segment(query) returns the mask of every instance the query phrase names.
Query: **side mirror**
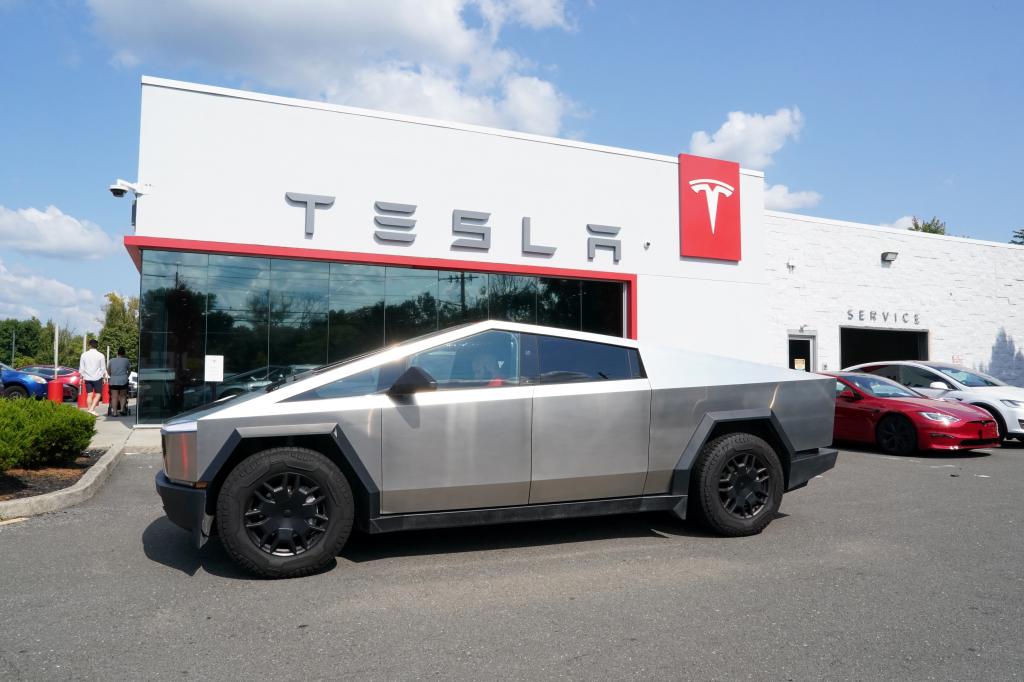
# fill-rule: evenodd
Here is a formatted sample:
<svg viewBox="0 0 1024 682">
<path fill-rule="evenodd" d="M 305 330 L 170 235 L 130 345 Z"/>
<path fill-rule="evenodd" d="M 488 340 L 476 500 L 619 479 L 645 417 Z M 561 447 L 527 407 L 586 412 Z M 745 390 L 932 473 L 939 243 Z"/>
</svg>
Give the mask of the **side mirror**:
<svg viewBox="0 0 1024 682">
<path fill-rule="evenodd" d="M 418 392 L 431 391 L 436 390 L 437 386 L 436 380 L 428 373 L 424 370 L 417 366 L 411 366 L 401 374 L 387 391 L 388 395 L 395 397 L 400 397 L 409 396 Z"/>
<path fill-rule="evenodd" d="M 847 388 L 840 392 L 839 395 L 840 398 L 849 401 L 856 401 L 858 398 L 852 389 Z"/>
<path fill-rule="evenodd" d="M 934 381 L 929 384 L 929 388 L 933 389 L 946 391 L 950 389 L 948 385 L 943 382 L 939 381 Z"/>
</svg>

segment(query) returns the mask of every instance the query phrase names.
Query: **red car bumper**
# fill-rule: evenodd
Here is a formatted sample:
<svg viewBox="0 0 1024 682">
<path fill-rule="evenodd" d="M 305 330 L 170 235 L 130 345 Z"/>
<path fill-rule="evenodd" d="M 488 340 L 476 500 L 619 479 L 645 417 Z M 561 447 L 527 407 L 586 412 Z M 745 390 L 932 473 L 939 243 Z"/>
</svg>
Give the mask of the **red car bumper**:
<svg viewBox="0 0 1024 682">
<path fill-rule="evenodd" d="M 979 420 L 977 421 L 963 422 L 949 426 L 935 425 L 919 425 L 918 430 L 919 449 L 924 450 L 962 450 L 1000 447 L 1000 440 L 997 423 L 993 420 Z"/>
</svg>

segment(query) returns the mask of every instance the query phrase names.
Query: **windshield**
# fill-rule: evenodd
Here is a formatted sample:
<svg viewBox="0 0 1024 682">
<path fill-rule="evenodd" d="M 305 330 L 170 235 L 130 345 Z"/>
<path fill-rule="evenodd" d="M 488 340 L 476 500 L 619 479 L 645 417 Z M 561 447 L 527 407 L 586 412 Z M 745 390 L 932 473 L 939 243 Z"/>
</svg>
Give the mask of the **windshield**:
<svg viewBox="0 0 1024 682">
<path fill-rule="evenodd" d="M 939 366 L 934 368 L 943 374 L 968 387 L 982 387 L 1005 386 L 1005 383 L 995 378 L 980 372 L 971 371 L 957 367 L 945 367 Z"/>
<path fill-rule="evenodd" d="M 858 389 L 871 396 L 883 398 L 893 398 L 908 397 L 913 398 L 922 397 L 922 395 L 904 386 L 886 378 L 872 375 L 849 375 L 842 377 L 847 381 L 855 385 Z"/>
<path fill-rule="evenodd" d="M 478 322 L 469 322 L 440 329 L 393 344 L 339 360 L 281 378 L 266 386 L 264 391 L 271 392 L 285 384 L 304 379 L 365 358 L 397 346 L 423 340 L 469 326 Z"/>
<path fill-rule="evenodd" d="M 16 371 L 13 368 L 3 363 L 0 363 L 0 369 L 12 371 Z"/>
</svg>

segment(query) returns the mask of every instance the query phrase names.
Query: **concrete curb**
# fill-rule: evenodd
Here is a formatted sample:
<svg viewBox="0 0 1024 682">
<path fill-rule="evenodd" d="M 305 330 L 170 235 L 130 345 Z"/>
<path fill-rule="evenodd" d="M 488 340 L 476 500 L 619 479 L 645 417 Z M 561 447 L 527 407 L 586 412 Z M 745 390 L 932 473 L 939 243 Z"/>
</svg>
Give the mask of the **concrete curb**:
<svg viewBox="0 0 1024 682">
<path fill-rule="evenodd" d="M 126 436 L 122 441 L 111 446 L 95 464 L 91 466 L 81 479 L 71 486 L 57 491 L 36 496 L 0 502 L 0 520 L 31 516 L 63 509 L 83 502 L 91 498 L 102 486 L 123 456 L 128 438 Z"/>
</svg>

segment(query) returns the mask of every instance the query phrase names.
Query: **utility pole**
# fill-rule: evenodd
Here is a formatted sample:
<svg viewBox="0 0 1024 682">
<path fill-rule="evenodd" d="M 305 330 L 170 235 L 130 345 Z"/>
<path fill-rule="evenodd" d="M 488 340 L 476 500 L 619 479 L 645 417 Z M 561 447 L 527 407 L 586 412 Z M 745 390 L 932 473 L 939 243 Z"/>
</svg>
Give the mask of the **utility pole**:
<svg viewBox="0 0 1024 682">
<path fill-rule="evenodd" d="M 16 329 L 12 328 L 12 335 L 11 358 L 11 366 L 15 368 L 15 353 L 16 333 Z"/>
</svg>

